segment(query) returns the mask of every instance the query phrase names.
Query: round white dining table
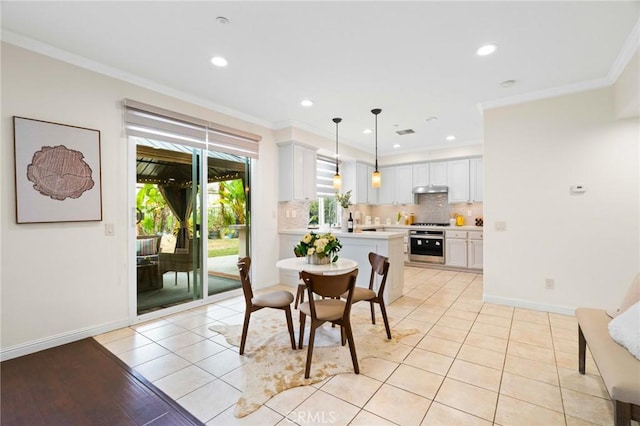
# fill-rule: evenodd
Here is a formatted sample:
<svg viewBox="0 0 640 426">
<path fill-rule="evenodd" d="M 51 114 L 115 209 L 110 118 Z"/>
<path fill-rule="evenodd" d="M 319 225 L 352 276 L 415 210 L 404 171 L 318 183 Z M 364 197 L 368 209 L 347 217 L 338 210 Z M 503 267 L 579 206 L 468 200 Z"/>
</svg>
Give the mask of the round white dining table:
<svg viewBox="0 0 640 426">
<path fill-rule="evenodd" d="M 293 257 L 280 260 L 276 263 L 276 267 L 280 269 L 296 271 L 298 272 L 303 271 L 319 274 L 336 274 L 349 272 L 357 268 L 358 264 L 355 260 L 343 258 L 339 258 L 337 261 L 328 264 L 320 265 L 307 263 L 307 257 Z"/>
</svg>

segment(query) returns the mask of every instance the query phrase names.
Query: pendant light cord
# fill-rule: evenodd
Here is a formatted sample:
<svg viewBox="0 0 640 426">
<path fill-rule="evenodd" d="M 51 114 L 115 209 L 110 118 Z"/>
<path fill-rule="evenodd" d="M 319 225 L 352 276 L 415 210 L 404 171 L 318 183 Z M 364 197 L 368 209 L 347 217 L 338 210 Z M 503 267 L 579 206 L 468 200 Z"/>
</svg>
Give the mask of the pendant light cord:
<svg viewBox="0 0 640 426">
<path fill-rule="evenodd" d="M 335 156 L 336 156 L 335 160 L 336 170 L 336 175 L 339 175 L 339 171 L 338 152 L 338 124 L 343 120 L 340 118 L 333 118 L 333 120 L 332 120 L 336 125 L 336 152 Z"/>
</svg>

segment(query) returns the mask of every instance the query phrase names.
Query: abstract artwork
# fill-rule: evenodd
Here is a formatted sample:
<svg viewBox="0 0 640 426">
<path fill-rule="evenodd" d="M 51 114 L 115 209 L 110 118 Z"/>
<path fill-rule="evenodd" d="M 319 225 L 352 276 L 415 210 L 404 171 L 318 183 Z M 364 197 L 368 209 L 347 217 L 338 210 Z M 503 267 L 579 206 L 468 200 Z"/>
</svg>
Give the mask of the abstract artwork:
<svg viewBox="0 0 640 426">
<path fill-rule="evenodd" d="M 31 223 L 85 221 L 102 221 L 100 150 L 100 132 L 96 130 L 14 116 L 14 133 L 16 188 L 16 223 Z"/>
</svg>

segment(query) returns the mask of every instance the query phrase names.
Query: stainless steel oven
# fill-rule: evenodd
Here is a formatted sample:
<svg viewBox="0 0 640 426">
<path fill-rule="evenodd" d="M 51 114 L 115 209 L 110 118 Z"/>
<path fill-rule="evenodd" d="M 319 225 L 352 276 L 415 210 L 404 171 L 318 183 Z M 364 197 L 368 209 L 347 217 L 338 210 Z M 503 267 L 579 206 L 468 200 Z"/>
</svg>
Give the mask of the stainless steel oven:
<svg viewBox="0 0 640 426">
<path fill-rule="evenodd" d="M 409 233 L 409 261 L 445 264 L 444 257 L 444 232 L 435 230 L 411 230 Z"/>
</svg>

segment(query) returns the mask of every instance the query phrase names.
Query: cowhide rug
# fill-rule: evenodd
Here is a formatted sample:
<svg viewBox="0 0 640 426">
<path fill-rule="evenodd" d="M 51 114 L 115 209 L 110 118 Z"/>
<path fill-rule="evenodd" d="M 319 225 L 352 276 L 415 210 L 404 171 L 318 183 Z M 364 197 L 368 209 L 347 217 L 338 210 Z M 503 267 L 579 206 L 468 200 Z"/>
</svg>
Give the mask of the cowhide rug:
<svg viewBox="0 0 640 426">
<path fill-rule="evenodd" d="M 303 378 L 308 346 L 309 328 L 305 328 L 305 344 L 302 350 L 293 350 L 290 345 L 290 341 L 284 318 L 272 315 L 265 318 L 252 317 L 250 324 L 244 356 L 250 360 L 244 365 L 246 381 L 243 393 L 236 405 L 234 412 L 235 417 L 243 417 L 253 412 L 273 396 L 287 389 L 317 383 L 331 376 L 342 373 L 354 373 L 348 343 L 343 347 L 340 343 L 340 327 L 331 328 L 331 324 L 325 324 L 317 330 L 309 379 Z M 406 353 L 400 342 L 405 337 L 418 333 L 417 329 L 406 329 L 392 328 L 392 340 L 387 340 L 382 321 L 373 326 L 368 315 L 352 314 L 352 323 L 354 338 L 358 360 L 374 357 L 400 362 Z M 242 329 L 242 325 L 212 325 L 210 329 L 222 334 L 230 345 L 239 346 Z M 298 342 L 299 323 L 294 318 L 294 331 Z"/>
</svg>

